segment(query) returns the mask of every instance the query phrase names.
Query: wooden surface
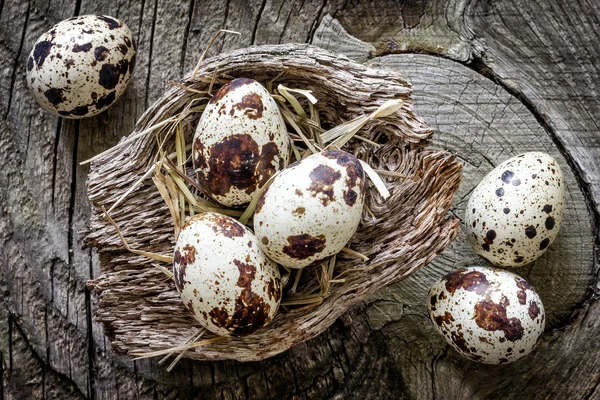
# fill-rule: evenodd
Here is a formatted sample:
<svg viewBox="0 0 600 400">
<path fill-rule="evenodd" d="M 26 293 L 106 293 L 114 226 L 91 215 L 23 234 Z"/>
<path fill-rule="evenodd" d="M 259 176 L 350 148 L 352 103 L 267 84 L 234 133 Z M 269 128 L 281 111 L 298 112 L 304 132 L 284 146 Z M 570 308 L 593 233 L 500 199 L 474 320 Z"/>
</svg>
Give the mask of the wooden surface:
<svg viewBox="0 0 600 400">
<path fill-rule="evenodd" d="M 142 2 L 82 1 L 28 1 L 0 0 L 0 287 L 3 295 L 0 310 L 0 350 L 2 398 L 327 398 L 449 398 L 600 399 L 600 306 L 598 300 L 598 217 L 600 213 L 600 161 L 599 104 L 600 4 L 591 0 L 401 1 L 191 1 L 147 0 Z M 543 150 L 555 155 L 568 174 L 568 218 L 551 250 L 532 266 L 517 271 L 532 281 L 541 294 L 550 318 L 546 333 L 536 353 L 513 365 L 494 367 L 463 361 L 434 332 L 427 318 L 424 300 L 428 285 L 445 272 L 466 264 L 482 263 L 459 239 L 446 253 L 406 281 L 381 291 L 342 317 L 325 334 L 261 363 L 183 361 L 170 375 L 152 362 L 136 362 L 114 355 L 100 325 L 92 320 L 96 299 L 86 290 L 85 281 L 99 274 L 97 258 L 81 244 L 88 230 L 90 207 L 85 194 L 86 168 L 77 163 L 107 148 L 131 131 L 137 119 L 168 87 L 166 79 L 178 79 L 193 66 L 213 33 L 223 26 L 243 33 L 218 40 L 211 54 L 255 44 L 287 42 L 310 42 L 375 66 L 400 70 L 414 83 L 415 108 L 437 132 L 432 145 L 451 150 L 465 162 L 464 180 L 456 199 L 456 213 L 459 217 L 469 192 L 493 165 L 525 150 Z M 84 121 L 62 121 L 41 112 L 27 92 L 24 77 L 26 57 L 37 37 L 55 23 L 72 15 L 104 13 L 126 21 L 138 42 L 138 59 L 129 89 L 108 112 Z"/>
</svg>

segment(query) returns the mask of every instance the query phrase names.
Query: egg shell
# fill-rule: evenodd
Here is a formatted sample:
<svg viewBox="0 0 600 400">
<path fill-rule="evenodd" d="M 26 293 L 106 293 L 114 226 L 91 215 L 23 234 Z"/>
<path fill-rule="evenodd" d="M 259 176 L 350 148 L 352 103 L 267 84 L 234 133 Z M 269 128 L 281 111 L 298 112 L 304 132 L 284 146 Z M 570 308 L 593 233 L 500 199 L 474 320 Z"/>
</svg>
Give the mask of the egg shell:
<svg viewBox="0 0 600 400">
<path fill-rule="evenodd" d="M 562 171 L 556 160 L 547 154 L 539 152 L 523 153 L 504 162 L 494 169 L 480 182 L 471 195 L 466 208 L 464 220 L 467 240 L 476 252 L 496 265 L 514 267 L 529 264 L 543 254 L 556 238 L 562 223 L 565 205 L 565 183 Z"/>
<path fill-rule="evenodd" d="M 428 296 L 429 315 L 436 329 L 452 347 L 462 355 L 474 361 L 490 364 L 500 364 L 513 362 L 530 353 L 538 342 L 545 327 L 545 312 L 541 299 L 528 282 L 517 275 L 504 270 L 480 267 L 471 267 L 457 270 L 445 276 L 430 289 Z"/>
<path fill-rule="evenodd" d="M 364 198 L 364 172 L 360 163 L 353 155 L 342 151 L 325 151 L 310 156 L 296 163 L 292 164 L 275 177 L 260 197 L 254 215 L 254 228 L 262 248 L 269 257 L 284 266 L 291 268 L 302 268 L 339 252 L 348 242 L 354 234 L 360 222 Z"/>
<path fill-rule="evenodd" d="M 216 213 L 200 213 L 189 219 L 181 230 L 174 251 L 173 269 L 175 285 L 185 306 L 202 326 L 211 332 L 223 336 L 237 336 L 249 334 L 268 324 L 276 314 L 281 298 L 281 284 L 278 266 L 267 258 L 261 250 L 256 236 L 246 227 L 233 218 Z"/>
<path fill-rule="evenodd" d="M 85 15 L 67 19 L 55 25 L 38 39 L 29 55 L 26 68 L 27 83 L 33 96 L 42 108 L 54 114 L 65 118 L 76 119 L 94 116 L 106 110 L 125 90 L 130 78 L 135 62 L 135 51 L 133 38 L 129 29 L 123 22 L 108 16 Z"/>
<path fill-rule="evenodd" d="M 250 202 L 255 191 L 267 182 L 270 177 L 287 165 L 289 157 L 289 139 L 284 121 L 275 101 L 261 84 L 251 79 L 238 78 L 221 87 L 211 99 L 201 117 L 194 136 L 193 149 L 194 164 L 198 178 L 208 195 L 225 206 L 239 206 Z"/>
</svg>

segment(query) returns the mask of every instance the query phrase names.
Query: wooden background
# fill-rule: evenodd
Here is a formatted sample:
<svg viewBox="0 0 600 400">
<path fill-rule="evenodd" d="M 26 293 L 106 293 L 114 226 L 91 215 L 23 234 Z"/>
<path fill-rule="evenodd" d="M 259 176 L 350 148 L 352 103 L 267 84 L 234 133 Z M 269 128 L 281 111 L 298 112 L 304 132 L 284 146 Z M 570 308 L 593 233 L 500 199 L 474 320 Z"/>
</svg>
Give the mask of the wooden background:
<svg viewBox="0 0 600 400">
<path fill-rule="evenodd" d="M 403 0 L 395 1 L 289 0 L 172 1 L 0 0 L 0 364 L 0 399 L 70 398 L 205 398 L 209 399 L 284 398 L 513 399 L 600 399 L 600 310 L 598 278 L 598 222 L 600 214 L 600 3 L 594 0 L 487 0 Z M 401 283 L 385 289 L 337 321 L 324 335 L 267 361 L 256 363 L 182 361 L 170 375 L 152 361 L 135 362 L 113 353 L 100 325 L 92 320 L 96 301 L 84 284 L 99 273 L 98 261 L 90 250 L 82 247 L 90 212 L 85 185 L 88 168 L 77 163 L 105 149 L 130 132 L 142 111 L 165 91 L 168 79 L 177 79 L 193 67 L 211 36 L 222 26 L 243 33 L 218 40 L 211 54 L 260 43 L 309 42 L 374 66 L 399 70 L 413 82 L 416 109 L 437 132 L 431 146 L 451 150 L 465 163 L 464 176 L 455 204 L 458 217 L 474 185 L 498 163 L 521 152 L 538 149 L 554 155 L 565 170 L 569 189 L 567 217 L 560 234 L 550 251 L 533 265 L 517 270 L 537 287 L 547 308 L 549 324 L 543 340 L 534 354 L 508 367 L 479 365 L 463 360 L 436 335 L 428 320 L 424 301 L 428 286 L 441 275 L 460 266 L 483 262 L 459 239 L 431 265 Z M 25 82 L 25 60 L 37 37 L 63 18 L 91 13 L 111 15 L 127 22 L 138 42 L 137 65 L 127 92 L 108 112 L 87 120 L 67 122 L 41 112 L 29 94 Z"/>
</svg>

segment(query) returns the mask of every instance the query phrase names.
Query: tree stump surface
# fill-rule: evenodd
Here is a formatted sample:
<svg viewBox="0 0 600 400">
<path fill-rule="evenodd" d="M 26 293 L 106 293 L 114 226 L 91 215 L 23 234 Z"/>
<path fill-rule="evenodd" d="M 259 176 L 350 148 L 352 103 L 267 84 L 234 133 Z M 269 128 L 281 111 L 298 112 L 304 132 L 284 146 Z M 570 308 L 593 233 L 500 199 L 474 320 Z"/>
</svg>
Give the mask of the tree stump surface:
<svg viewBox="0 0 600 400">
<path fill-rule="evenodd" d="M 600 4 L 592 1 L 524 0 L 471 1 L 437 0 L 396 2 L 244 0 L 179 2 L 163 0 L 137 2 L 109 1 L 7 1 L 0 1 L 0 183 L 0 326 L 1 398 L 103 398 L 312 399 L 317 398 L 496 399 L 600 399 L 600 308 L 598 295 L 598 223 L 600 212 L 600 102 L 596 101 L 600 88 Z M 202 362 L 184 360 L 169 374 L 154 361 L 136 361 L 114 354 L 102 328 L 92 317 L 98 301 L 86 288 L 87 281 L 100 275 L 98 257 L 82 243 L 89 230 L 90 207 L 85 184 L 89 168 L 78 163 L 112 146 L 131 131 L 142 112 L 169 88 L 168 79 L 177 80 L 194 67 L 211 36 L 222 26 L 243 33 L 218 39 L 208 55 L 256 44 L 307 42 L 376 67 L 401 71 L 414 86 L 415 111 L 435 130 L 431 146 L 452 151 L 464 163 L 463 180 L 455 199 L 454 211 L 460 218 L 471 190 L 495 165 L 520 152 L 538 150 L 553 154 L 565 171 L 568 189 L 566 217 L 558 238 L 549 251 L 534 264 L 515 271 L 533 282 L 548 311 L 548 326 L 537 351 L 513 365 L 485 366 L 462 359 L 439 338 L 428 320 L 425 298 L 429 285 L 445 273 L 462 266 L 483 263 L 459 237 L 440 257 L 408 279 L 379 291 L 338 319 L 324 334 L 265 361 L 248 363 L 230 361 Z M 125 21 L 133 32 L 138 48 L 136 67 L 127 92 L 103 115 L 80 121 L 61 120 L 42 112 L 29 94 L 25 82 L 25 62 L 35 40 L 58 21 L 81 14 L 107 14 Z"/>
</svg>

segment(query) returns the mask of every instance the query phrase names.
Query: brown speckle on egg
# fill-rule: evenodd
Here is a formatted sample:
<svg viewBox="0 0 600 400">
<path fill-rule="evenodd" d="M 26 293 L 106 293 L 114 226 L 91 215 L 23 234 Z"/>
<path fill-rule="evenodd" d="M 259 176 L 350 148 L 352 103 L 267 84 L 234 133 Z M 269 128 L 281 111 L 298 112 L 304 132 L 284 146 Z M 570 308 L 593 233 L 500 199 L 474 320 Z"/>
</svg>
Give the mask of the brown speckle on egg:
<svg viewBox="0 0 600 400">
<path fill-rule="evenodd" d="M 299 260 L 303 260 L 323 251 L 325 249 L 326 241 L 324 234 L 314 237 L 308 234 L 302 234 L 287 237 L 288 245 L 283 247 L 283 253 L 291 257 Z"/>
<path fill-rule="evenodd" d="M 246 116 L 251 119 L 257 119 L 262 118 L 263 114 L 264 106 L 262 102 L 261 97 L 256 93 L 251 93 L 242 97 L 241 101 L 232 106 L 236 109 L 243 111 Z"/>
<path fill-rule="evenodd" d="M 319 196 L 323 205 L 327 206 L 330 202 L 335 200 L 332 185 L 341 177 L 341 173 L 326 165 L 319 165 L 311 171 L 309 175 L 312 182 L 308 189 L 312 194 L 313 197 Z"/>
<path fill-rule="evenodd" d="M 444 276 L 445 286 L 446 290 L 451 294 L 455 293 L 457 289 L 461 288 L 468 291 L 473 291 L 480 295 L 488 289 L 488 282 L 484 273 L 477 271 L 468 271 L 465 269 L 460 269 L 452 273 Z"/>
</svg>

